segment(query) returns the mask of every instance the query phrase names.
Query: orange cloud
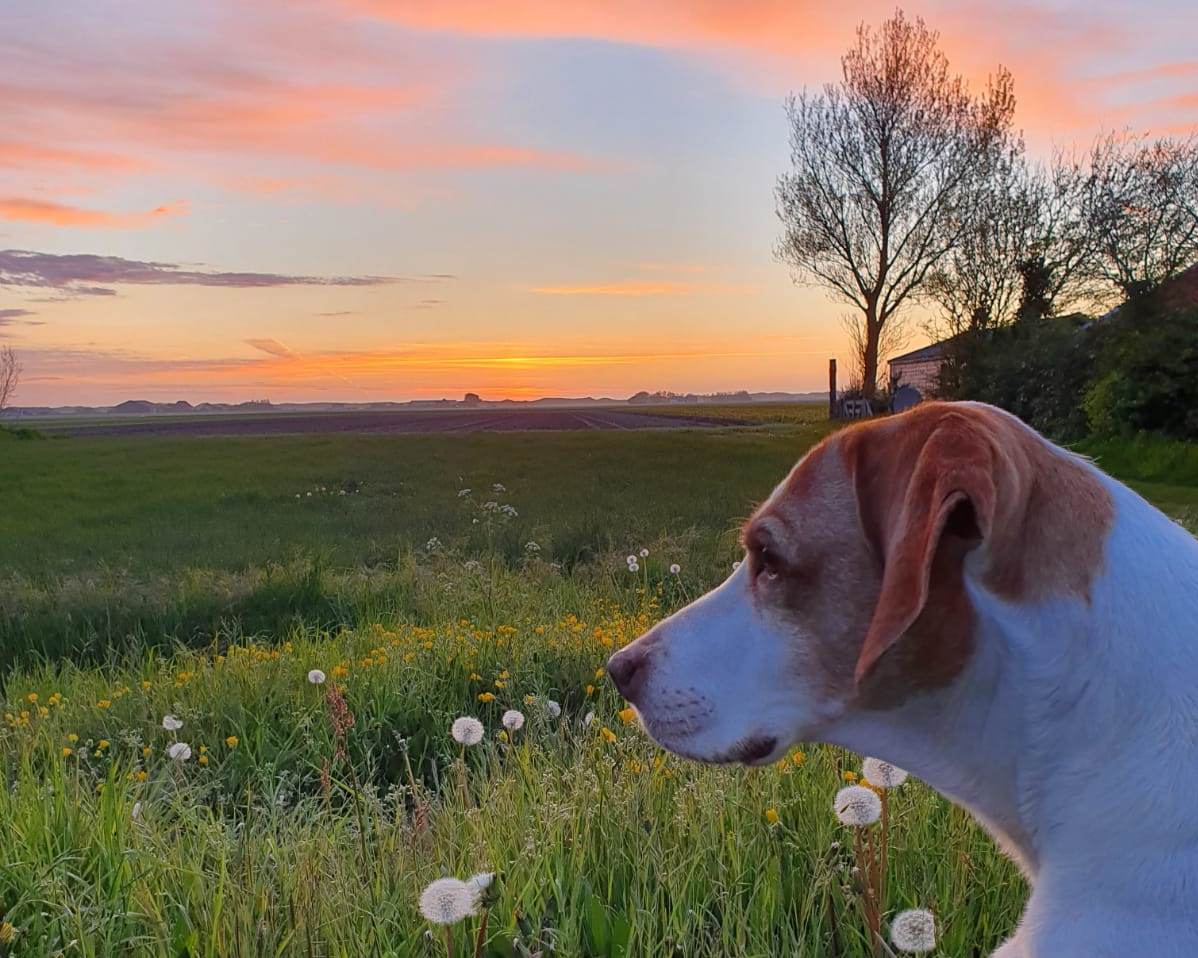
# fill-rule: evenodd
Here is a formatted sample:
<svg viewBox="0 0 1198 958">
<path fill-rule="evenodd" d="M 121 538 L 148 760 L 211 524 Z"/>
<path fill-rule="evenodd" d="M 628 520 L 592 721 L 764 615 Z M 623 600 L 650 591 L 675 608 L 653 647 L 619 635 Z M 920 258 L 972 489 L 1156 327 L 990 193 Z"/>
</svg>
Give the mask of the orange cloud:
<svg viewBox="0 0 1198 958">
<path fill-rule="evenodd" d="M 143 161 L 118 154 L 59 148 L 43 145 L 11 141 L 0 141 L 0 167 L 43 170 L 48 166 L 77 168 L 95 171 L 110 171 L 131 172 L 145 169 L 147 164 Z"/>
<path fill-rule="evenodd" d="M 568 296 L 601 296 L 634 297 L 690 295 L 700 293 L 744 292 L 746 287 L 721 284 L 703 284 L 674 281 L 642 281 L 634 280 L 608 283 L 565 285 L 549 285 L 534 287 L 529 291 L 543 295 Z"/>
<path fill-rule="evenodd" d="M 18 197 L 14 198 L 0 198 L 0 219 L 15 221 L 45 224 L 64 227 L 105 228 L 129 229 L 147 227 L 167 217 L 187 214 L 187 205 L 185 201 L 177 201 L 142 212 L 124 213 L 100 211 L 46 201 Z"/>
</svg>

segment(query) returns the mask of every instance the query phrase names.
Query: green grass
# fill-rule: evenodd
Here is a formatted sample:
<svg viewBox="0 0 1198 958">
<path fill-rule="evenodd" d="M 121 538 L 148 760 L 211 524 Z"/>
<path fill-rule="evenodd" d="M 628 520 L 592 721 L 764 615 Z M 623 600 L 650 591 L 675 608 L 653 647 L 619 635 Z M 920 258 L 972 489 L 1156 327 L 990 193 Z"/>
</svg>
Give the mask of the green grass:
<svg viewBox="0 0 1198 958">
<path fill-rule="evenodd" d="M 415 907 L 422 885 L 440 875 L 500 872 L 485 955 L 868 956 L 853 889 L 851 838 L 830 814 L 832 796 L 859 759 L 834 748 L 808 747 L 805 761 L 758 771 L 710 769 L 662 756 L 618 714 L 622 704 L 596 672 L 612 650 L 721 579 L 735 555 L 735 525 L 827 426 L 814 422 L 742 430 L 395 437 L 347 436 L 239 439 L 99 438 L 4 443 L 0 467 L 6 510 L 0 546 L 0 641 L 6 661 L 0 741 L 0 917 L 17 930 L 0 955 L 444 955 Z M 919 904 L 937 912 L 944 956 L 985 955 L 1013 929 L 1026 892 L 1015 871 L 967 816 L 913 781 L 896 791 L 888 912 Z M 1198 505 L 1198 471 L 1189 446 L 1084 447 L 1177 515 Z M 483 744 L 464 753 L 447 731 L 458 714 L 477 714 L 489 730 Z M 356 721 L 341 741 L 334 730 L 326 693 L 336 683 Z M 180 717 L 191 760 L 170 762 L 163 714 Z M 510 742 L 497 735 L 505 708 L 522 708 L 529 722 Z M 642 545 L 651 551 L 638 574 L 628 572 L 623 556 Z M 456 929 L 457 955 L 467 954 L 476 921 Z M 519 511 L 510 519 L 483 506 L 491 497 Z M 331 675 L 324 687 L 305 681 L 312 667 Z M 562 704 L 560 720 L 544 711 L 547 698 Z"/>
</svg>

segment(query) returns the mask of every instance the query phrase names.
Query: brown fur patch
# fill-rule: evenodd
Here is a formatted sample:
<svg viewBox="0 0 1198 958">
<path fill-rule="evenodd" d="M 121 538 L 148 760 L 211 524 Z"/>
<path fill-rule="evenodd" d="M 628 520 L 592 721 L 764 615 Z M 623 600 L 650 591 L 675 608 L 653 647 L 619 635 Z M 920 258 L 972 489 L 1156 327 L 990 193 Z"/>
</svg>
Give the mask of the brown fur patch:
<svg viewBox="0 0 1198 958">
<path fill-rule="evenodd" d="M 867 422 L 834 434 L 808 454 L 777 493 L 745 527 L 751 562 L 762 537 L 778 560 L 776 577 L 753 575 L 754 601 L 814 639 L 802 668 L 820 675 L 829 695 L 857 691 L 862 704 L 888 708 L 916 690 L 942 687 L 961 673 L 973 650 L 974 613 L 963 586 L 964 561 L 972 550 L 981 549 L 983 584 L 1008 602 L 1030 602 L 1053 595 L 1075 595 L 1088 600 L 1092 583 L 1103 569 L 1105 540 L 1114 519 L 1113 502 L 1100 482 L 1091 472 L 1014 420 L 986 407 L 928 402 L 901 416 Z"/>
</svg>

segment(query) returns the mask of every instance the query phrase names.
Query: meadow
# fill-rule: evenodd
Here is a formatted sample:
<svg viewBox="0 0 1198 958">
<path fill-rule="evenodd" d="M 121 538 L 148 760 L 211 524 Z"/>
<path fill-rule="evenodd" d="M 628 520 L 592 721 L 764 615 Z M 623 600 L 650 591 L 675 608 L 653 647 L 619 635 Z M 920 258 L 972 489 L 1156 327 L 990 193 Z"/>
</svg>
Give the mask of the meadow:
<svg viewBox="0 0 1198 958">
<path fill-rule="evenodd" d="M 457 956 L 852 956 L 876 954 L 863 925 L 853 832 L 832 814 L 833 795 L 861 772 L 861 758 L 831 747 L 803 746 L 767 770 L 709 769 L 662 754 L 642 735 L 601 671 L 608 654 L 720 580 L 737 558 L 736 525 L 828 426 L 799 408 L 771 424 L 699 431 L 176 439 L 132 437 L 23 441 L 0 437 L 0 638 L 4 721 L 0 726 L 0 955 L 187 955 Z M 889 792 L 889 863 L 883 914 L 920 906 L 937 914 L 940 955 L 985 955 L 1012 930 L 1026 893 L 1018 874 L 965 815 L 913 780 Z M 1192 447 L 1141 441 L 1086 449 L 1195 529 L 1198 459 Z M 419 896 L 432 879 L 496 872 L 490 909 L 443 932 L 421 916 Z M 478 745 L 455 742 L 450 724 L 468 714 L 485 727 Z"/>
</svg>

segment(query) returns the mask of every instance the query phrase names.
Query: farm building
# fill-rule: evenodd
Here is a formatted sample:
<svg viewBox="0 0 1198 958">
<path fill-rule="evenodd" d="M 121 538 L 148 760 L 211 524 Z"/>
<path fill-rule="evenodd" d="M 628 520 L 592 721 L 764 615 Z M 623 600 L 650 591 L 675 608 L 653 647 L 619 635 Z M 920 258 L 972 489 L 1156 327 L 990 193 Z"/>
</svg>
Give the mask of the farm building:
<svg viewBox="0 0 1198 958">
<path fill-rule="evenodd" d="M 945 357 L 945 342 L 937 342 L 890 359 L 888 364 L 890 381 L 899 385 L 911 387 L 918 391 L 924 399 L 934 392 L 941 367 Z"/>
</svg>

